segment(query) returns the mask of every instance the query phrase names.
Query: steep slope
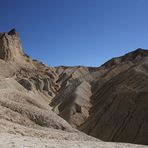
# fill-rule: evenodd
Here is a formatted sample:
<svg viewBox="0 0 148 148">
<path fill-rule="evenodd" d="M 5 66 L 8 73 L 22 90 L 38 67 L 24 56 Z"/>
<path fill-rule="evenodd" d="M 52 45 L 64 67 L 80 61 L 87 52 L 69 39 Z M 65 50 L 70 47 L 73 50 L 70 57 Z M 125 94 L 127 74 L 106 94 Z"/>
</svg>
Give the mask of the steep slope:
<svg viewBox="0 0 148 148">
<path fill-rule="evenodd" d="M 147 110 L 147 70 L 148 72 L 147 63 L 147 50 L 140 49 L 121 57 L 112 59 L 100 67 L 86 67 L 82 66 L 68 67 L 64 66 L 54 67 L 49 67 L 38 61 L 31 59 L 28 55 L 24 53 L 21 45 L 19 35 L 14 28 L 7 33 L 0 33 L 0 110 L 0 147 L 17 147 L 20 143 L 18 139 L 25 145 L 29 147 L 96 147 L 107 147 L 145 147 L 136 145 L 109 143 L 102 142 L 75 129 L 75 127 L 93 136 L 104 140 L 113 141 L 130 142 L 134 143 L 147 144 L 146 140 L 147 134 L 144 130 L 147 130 L 146 120 Z M 120 122 L 117 127 L 116 122 L 119 120 Z M 4 143 L 4 138 L 6 139 L 6 146 Z M 135 124 L 134 128 L 131 127 Z"/>
<path fill-rule="evenodd" d="M 30 57 L 23 53 L 19 37 L 17 32 L 14 29 L 9 32 L 0 34 L 0 59 L 1 57 L 0 63 L 1 67 L 0 72 L 0 110 L 1 108 L 0 115 L 0 133 L 8 133 L 20 135 L 33 136 L 38 138 L 42 137 L 60 139 L 78 140 L 79 139 L 83 141 L 87 140 L 91 140 L 95 141 L 97 140 L 84 134 L 72 128 L 67 122 L 52 111 L 49 105 L 51 99 L 58 90 L 58 84 L 55 83 L 57 75 L 54 71 L 54 68 L 48 68 L 43 64 L 35 60 L 32 60 Z"/>
<path fill-rule="evenodd" d="M 60 85 L 60 89 L 52 100 L 50 104 L 52 107 L 53 105 L 53 110 L 57 113 L 63 118 L 69 122 L 72 126 L 77 127 L 79 126 L 85 121 L 89 114 L 88 112 L 91 106 L 90 99 L 90 98 L 92 94 L 91 87 L 91 83 L 94 79 L 95 78 L 91 75 L 90 74 L 90 69 L 94 69 L 93 68 L 81 67 L 70 67 L 72 68 L 67 68 L 64 70 L 62 72 L 59 76 L 59 78 L 56 82 Z M 57 71 L 59 68 L 58 66 Z"/>
<path fill-rule="evenodd" d="M 111 141 L 126 142 L 135 143 L 148 144 L 147 139 L 148 135 L 146 131 L 148 130 L 147 114 L 148 114 L 147 110 L 148 100 L 148 51 L 146 50 L 139 49 L 119 58 L 110 60 L 102 66 L 110 69 L 108 73 L 107 73 L 102 77 L 108 80 L 102 85 L 98 87 L 99 81 L 95 86 L 95 92 L 92 97 L 92 107 L 90 110 L 90 115 L 86 122 L 79 128 L 88 134 L 106 141 Z M 129 65 L 125 68 L 122 68 L 124 64 Z"/>
<path fill-rule="evenodd" d="M 50 104 L 52 107 L 53 105 L 53 110 L 63 118 L 68 121 L 71 125 L 75 127 L 79 127 L 85 122 L 89 115 L 89 111 L 92 106 L 93 106 L 92 101 L 94 97 L 91 97 L 94 93 L 106 83 L 114 77 L 115 77 L 119 74 L 129 69 L 135 65 L 139 63 L 139 64 L 147 61 L 147 50 L 139 49 L 138 49 L 134 51 L 121 57 L 111 59 L 100 67 L 97 68 L 93 67 L 80 67 L 82 66 L 74 67 L 56 67 L 56 72 L 58 75 L 58 80 L 56 81 L 60 87 L 59 91 L 57 92 L 55 96 L 52 100 Z"/>
<path fill-rule="evenodd" d="M 1 60 L 0 63 L 1 67 L 0 90 L 0 97 L 1 119 L 4 120 L 9 121 L 26 126 L 38 127 L 42 126 L 59 129 L 64 130 L 72 130 L 71 126 L 61 118 L 51 111 L 51 109 L 48 104 L 50 98 L 46 97 L 45 99 L 45 93 L 40 93 L 44 88 L 47 82 L 46 77 L 42 74 L 41 78 L 43 82 L 41 90 L 37 91 L 41 86 L 40 82 L 37 78 L 41 75 L 42 71 L 37 73 L 37 67 L 32 60 L 24 55 L 21 45 L 19 37 L 17 32 L 14 29 L 7 33 L 2 33 L 0 37 L 0 56 Z M 36 87 L 33 91 L 34 85 Z M 29 75 L 31 77 L 26 77 Z M 50 78 L 48 75 L 48 79 Z M 44 100 L 47 99 L 49 100 Z"/>
<path fill-rule="evenodd" d="M 148 144 L 147 141 L 147 137 L 146 132 L 147 128 L 146 125 L 141 133 L 139 128 L 143 124 L 147 124 L 143 121 L 148 112 L 141 112 L 139 108 L 145 110 L 147 105 L 146 101 L 148 97 L 147 92 L 148 83 L 147 82 L 148 78 L 147 77 L 148 51 L 140 48 L 132 52 L 120 57 L 111 59 L 100 67 L 96 68 L 82 67 L 58 67 L 57 71 L 61 71 L 57 82 L 62 86 L 57 93 L 50 104 L 50 105 L 54 107 L 54 111 L 67 121 L 74 127 L 102 140 L 110 141 L 127 142 L 144 144 Z M 140 99 L 140 94 L 143 94 L 143 97 L 141 101 L 136 103 L 137 108 L 130 102 Z M 134 113 L 132 113 L 135 107 L 137 111 Z M 136 125 L 133 129 L 133 122 Z M 124 126 L 128 126 L 127 130 Z M 130 121 L 132 117 L 134 119 Z M 116 78 L 118 81 L 116 82 Z"/>
</svg>

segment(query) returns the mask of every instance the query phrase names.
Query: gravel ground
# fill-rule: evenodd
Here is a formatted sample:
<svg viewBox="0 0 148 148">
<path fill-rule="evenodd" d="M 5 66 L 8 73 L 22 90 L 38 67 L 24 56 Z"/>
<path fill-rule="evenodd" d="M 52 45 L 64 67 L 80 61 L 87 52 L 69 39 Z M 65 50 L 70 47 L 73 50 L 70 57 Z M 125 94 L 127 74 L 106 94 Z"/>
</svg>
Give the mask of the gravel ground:
<svg viewBox="0 0 148 148">
<path fill-rule="evenodd" d="M 15 135 L 11 134 L 4 133 L 0 134 L 0 148 L 147 148 L 148 146 L 134 145 L 130 144 L 114 143 L 103 142 L 87 141 L 79 141 L 61 140 L 50 139 L 42 138 L 38 138 L 26 136 Z"/>
</svg>

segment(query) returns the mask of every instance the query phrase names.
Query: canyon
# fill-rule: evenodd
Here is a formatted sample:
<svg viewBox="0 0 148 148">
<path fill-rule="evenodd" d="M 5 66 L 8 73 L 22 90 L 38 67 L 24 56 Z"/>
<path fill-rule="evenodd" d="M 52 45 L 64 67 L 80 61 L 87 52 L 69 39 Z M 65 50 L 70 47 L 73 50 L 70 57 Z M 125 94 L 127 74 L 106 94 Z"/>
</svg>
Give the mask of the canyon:
<svg viewBox="0 0 148 148">
<path fill-rule="evenodd" d="M 113 58 L 99 67 L 71 66 L 66 66 L 50 67 L 37 60 L 33 59 L 24 52 L 20 40 L 18 32 L 14 29 L 8 32 L 0 33 L 0 147 L 73 147 L 84 147 L 111 148 L 115 147 L 130 148 L 145 148 L 148 143 L 147 139 L 148 135 L 148 82 L 148 50 L 139 48 L 120 57 Z"/>
</svg>

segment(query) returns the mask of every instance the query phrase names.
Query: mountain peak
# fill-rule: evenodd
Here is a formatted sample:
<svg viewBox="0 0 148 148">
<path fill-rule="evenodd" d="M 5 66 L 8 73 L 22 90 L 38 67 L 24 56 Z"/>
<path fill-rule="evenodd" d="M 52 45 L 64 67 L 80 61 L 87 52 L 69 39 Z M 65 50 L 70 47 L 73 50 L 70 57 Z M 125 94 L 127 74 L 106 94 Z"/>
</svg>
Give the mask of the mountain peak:
<svg viewBox="0 0 148 148">
<path fill-rule="evenodd" d="M 105 66 L 107 68 L 111 68 L 112 66 L 120 64 L 120 63 L 130 61 L 135 62 L 140 60 L 143 59 L 143 58 L 148 56 L 148 50 L 140 48 L 137 48 L 137 49 L 122 56 L 113 58 L 102 65 L 103 66 Z"/>
<path fill-rule="evenodd" d="M 8 35 L 14 35 L 18 36 L 18 33 L 14 27 L 13 29 L 11 29 L 8 33 Z"/>
<path fill-rule="evenodd" d="M 137 49 L 129 53 L 128 53 L 121 57 L 122 61 L 128 61 L 137 60 L 135 61 L 142 59 L 140 58 L 145 58 L 143 57 L 148 56 L 148 50 L 140 48 L 137 48 Z"/>
<path fill-rule="evenodd" d="M 126 54 L 124 55 L 137 54 L 142 54 L 140 53 L 147 54 L 148 52 L 148 50 L 141 48 L 137 48 L 137 49 L 133 51 Z"/>
<path fill-rule="evenodd" d="M 132 52 L 138 52 L 145 51 L 145 49 L 141 48 L 138 48 Z"/>
<path fill-rule="evenodd" d="M 16 29 L 13 29 L 11 30 L 7 33 L 1 33 L 0 38 L 0 59 L 2 59 L 6 61 L 12 60 L 16 59 L 20 57 L 20 55 L 24 55 L 23 54 L 21 43 L 17 32 Z"/>
</svg>

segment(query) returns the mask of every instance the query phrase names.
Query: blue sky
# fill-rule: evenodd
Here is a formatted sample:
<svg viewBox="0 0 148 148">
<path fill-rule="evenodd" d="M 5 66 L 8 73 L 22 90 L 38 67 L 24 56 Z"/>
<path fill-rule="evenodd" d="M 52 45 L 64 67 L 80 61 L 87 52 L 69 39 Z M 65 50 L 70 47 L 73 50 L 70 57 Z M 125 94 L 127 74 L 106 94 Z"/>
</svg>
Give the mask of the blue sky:
<svg viewBox="0 0 148 148">
<path fill-rule="evenodd" d="M 98 66 L 113 57 L 119 56 L 131 51 L 139 47 L 148 49 L 148 0 L 0 0 L 0 32 L 4 32 L 8 31 L 12 28 L 16 28 L 20 35 L 24 51 L 33 58 L 41 60 L 44 63 L 50 66 L 67 65 L 75 65 Z"/>
</svg>

